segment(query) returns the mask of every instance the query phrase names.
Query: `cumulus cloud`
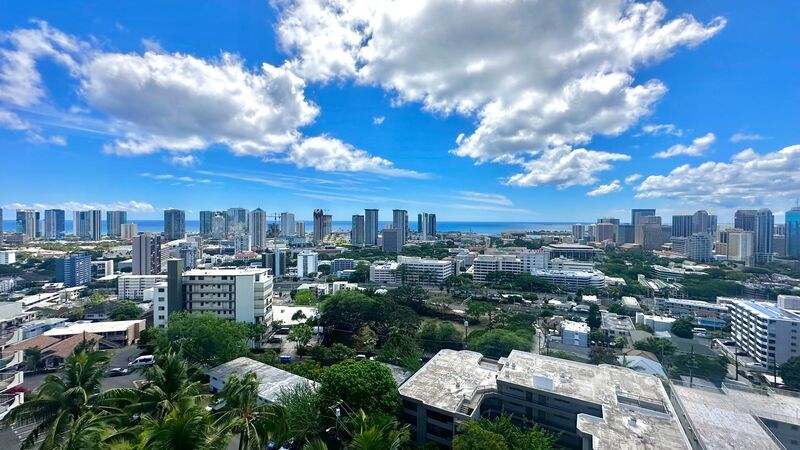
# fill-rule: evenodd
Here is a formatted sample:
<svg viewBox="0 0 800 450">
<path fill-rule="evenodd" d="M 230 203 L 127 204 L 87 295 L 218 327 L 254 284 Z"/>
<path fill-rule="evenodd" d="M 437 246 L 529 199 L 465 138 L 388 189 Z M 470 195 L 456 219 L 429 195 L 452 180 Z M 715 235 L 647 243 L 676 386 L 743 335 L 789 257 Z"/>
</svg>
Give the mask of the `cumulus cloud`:
<svg viewBox="0 0 800 450">
<path fill-rule="evenodd" d="M 304 139 L 300 142 L 292 146 L 285 159 L 300 168 L 312 168 L 325 172 L 370 172 L 383 175 L 419 178 L 425 178 L 429 175 L 409 170 L 396 168 L 392 162 L 382 158 L 370 155 L 366 152 L 356 148 L 338 139 L 327 136 L 319 136 Z"/>
<path fill-rule="evenodd" d="M 642 178 L 642 175 L 638 173 L 635 173 L 628 176 L 624 180 L 626 184 L 632 184 Z"/>
<path fill-rule="evenodd" d="M 10 111 L 5 110 L 0 107 L 0 127 L 6 128 L 14 130 L 26 130 L 30 128 L 30 124 L 23 120 L 16 114 Z"/>
<path fill-rule="evenodd" d="M 129 200 L 127 201 L 116 201 L 109 203 L 100 203 L 88 202 L 70 201 L 59 203 L 50 203 L 46 204 L 42 203 L 29 204 L 19 203 L 8 204 L 1 207 L 4 209 L 34 209 L 38 210 L 51 209 L 61 209 L 69 211 L 94 210 L 124 210 L 132 212 L 154 212 L 158 209 L 151 204 L 143 201 Z"/>
<path fill-rule="evenodd" d="M 679 137 L 683 135 L 683 130 L 679 129 L 673 124 L 647 124 L 642 126 L 641 133 L 642 134 L 652 135 L 656 136 L 663 135 L 671 135 Z"/>
<path fill-rule="evenodd" d="M 480 203 L 510 206 L 514 203 L 505 196 L 500 194 L 485 193 L 472 191 L 459 191 L 458 199 Z"/>
<path fill-rule="evenodd" d="M 795 198 L 800 195 L 800 173 L 797 169 L 800 165 L 800 145 L 794 145 L 775 152 L 760 154 L 751 149 L 745 150 L 733 156 L 729 162 L 706 162 L 697 166 L 686 164 L 676 168 L 666 175 L 648 176 L 636 189 L 636 197 L 641 199 L 666 198 L 705 204 L 715 204 L 725 206 L 758 205 L 776 197 Z"/>
<path fill-rule="evenodd" d="M 193 155 L 190 154 L 186 155 L 174 155 L 170 157 L 170 163 L 177 166 L 186 167 L 192 167 L 198 163 L 198 158 Z"/>
<path fill-rule="evenodd" d="M 695 156 L 700 156 L 715 142 L 716 138 L 713 133 L 709 133 L 704 136 L 699 137 L 694 139 L 690 145 L 676 144 L 664 151 L 654 154 L 652 158 L 668 158 L 680 155 Z"/>
<path fill-rule="evenodd" d="M 26 136 L 26 141 L 36 144 L 47 144 L 51 145 L 62 146 L 62 147 L 67 145 L 67 141 L 65 137 L 57 135 L 49 136 L 45 136 L 35 132 L 29 132 Z"/>
<path fill-rule="evenodd" d="M 385 117 L 383 116 L 378 116 L 373 118 L 373 124 L 377 125 L 381 125 L 385 120 Z"/>
<path fill-rule="evenodd" d="M 280 44 L 292 57 L 290 67 L 306 79 L 323 82 L 351 78 L 362 84 L 381 86 L 395 95 L 394 103 L 419 102 L 426 111 L 442 114 L 458 113 L 478 120 L 477 129 L 459 136 L 453 153 L 479 161 L 516 161 L 526 167 L 539 167 L 528 162 L 527 152 L 540 152 L 552 147 L 586 145 L 594 135 L 619 135 L 637 122 L 668 89 L 658 80 L 636 81 L 635 74 L 638 67 L 664 59 L 680 47 L 693 47 L 712 37 L 726 25 L 722 17 L 704 25 L 687 14 L 668 20 L 662 3 L 560 1 L 556 2 L 422 1 L 412 3 L 398 0 L 300 0 L 276 3 L 282 7 L 277 32 Z M 514 180 L 543 178 L 541 174 L 519 174 Z M 459 17 L 445 22 L 441 17 Z"/>
<path fill-rule="evenodd" d="M 538 158 L 522 162 L 524 172 L 512 176 L 506 180 L 506 184 L 520 186 L 556 185 L 560 188 L 564 188 L 577 185 L 588 185 L 597 182 L 596 173 L 612 169 L 611 162 L 630 160 L 630 156 L 624 154 L 590 150 L 581 148 L 573 149 L 566 146 L 556 148 L 549 148 L 540 153 Z"/>
<path fill-rule="evenodd" d="M 767 138 L 757 133 L 748 133 L 738 132 L 731 136 L 729 140 L 733 143 L 737 143 L 745 141 L 759 141 Z"/>
<path fill-rule="evenodd" d="M 619 180 L 617 179 L 608 184 L 600 185 L 595 188 L 587 193 L 588 196 L 598 196 L 605 195 L 622 190 L 623 188 Z"/>
</svg>

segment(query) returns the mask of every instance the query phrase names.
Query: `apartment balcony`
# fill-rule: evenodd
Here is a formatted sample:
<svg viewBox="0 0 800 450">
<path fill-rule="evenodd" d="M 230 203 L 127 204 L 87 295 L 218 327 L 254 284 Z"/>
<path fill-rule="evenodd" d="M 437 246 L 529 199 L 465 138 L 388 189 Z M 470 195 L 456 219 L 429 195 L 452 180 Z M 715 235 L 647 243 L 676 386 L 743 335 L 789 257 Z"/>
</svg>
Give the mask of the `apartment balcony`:
<svg viewBox="0 0 800 450">
<path fill-rule="evenodd" d="M 0 373 L 0 392 L 4 392 L 11 389 L 21 385 L 24 380 L 24 375 L 22 371 L 12 372 Z"/>
<path fill-rule="evenodd" d="M 4 419 L 7 414 L 12 410 L 18 406 L 24 403 L 24 392 L 17 392 L 19 393 L 5 394 L 0 394 L 0 420 Z"/>
</svg>

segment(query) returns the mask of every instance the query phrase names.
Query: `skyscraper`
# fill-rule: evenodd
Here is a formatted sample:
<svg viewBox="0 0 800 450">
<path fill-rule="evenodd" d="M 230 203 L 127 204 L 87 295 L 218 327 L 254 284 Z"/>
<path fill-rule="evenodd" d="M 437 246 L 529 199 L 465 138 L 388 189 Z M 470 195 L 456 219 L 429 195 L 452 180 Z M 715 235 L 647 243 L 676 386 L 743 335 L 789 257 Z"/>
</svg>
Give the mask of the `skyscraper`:
<svg viewBox="0 0 800 450">
<path fill-rule="evenodd" d="M 634 226 L 638 225 L 640 217 L 649 216 L 655 216 L 657 210 L 653 209 L 631 209 L 631 224 Z"/>
<path fill-rule="evenodd" d="M 572 226 L 572 236 L 574 240 L 580 240 L 584 239 L 585 235 L 585 228 L 583 224 L 575 224 L 573 225 Z"/>
<path fill-rule="evenodd" d="M 288 212 L 282 212 L 280 215 L 280 223 L 281 235 L 287 237 L 294 236 L 296 235 L 295 214 Z"/>
<path fill-rule="evenodd" d="M 687 250 L 686 252 L 688 259 L 697 262 L 708 262 L 712 260 L 712 249 L 713 243 L 710 234 L 702 232 L 694 233 L 687 238 Z"/>
<path fill-rule="evenodd" d="M 107 232 L 106 234 L 110 237 L 121 237 L 121 227 L 123 224 L 127 224 L 127 211 L 107 211 Z"/>
<path fill-rule="evenodd" d="M 91 279 L 91 257 L 86 253 L 72 254 L 55 260 L 55 277 L 58 282 L 63 282 L 65 287 L 73 287 L 88 284 Z"/>
<path fill-rule="evenodd" d="M 716 230 L 716 216 L 710 215 L 706 210 L 700 210 L 694 213 L 692 221 L 693 233 L 705 233 L 710 235 L 714 235 Z"/>
<path fill-rule="evenodd" d="M 400 234 L 399 238 L 402 246 L 407 242 L 408 224 L 408 212 L 405 210 L 394 209 L 393 212 L 393 219 L 392 228 L 397 230 Z"/>
<path fill-rule="evenodd" d="M 73 219 L 74 223 L 73 228 L 76 236 L 84 240 L 90 240 L 95 241 L 100 240 L 102 232 L 101 228 L 102 214 L 101 210 L 92 210 L 88 211 L 74 211 Z"/>
<path fill-rule="evenodd" d="M 687 237 L 692 235 L 694 231 L 693 222 L 693 215 L 684 214 L 682 215 L 672 215 L 672 237 Z"/>
<path fill-rule="evenodd" d="M 65 238 L 65 211 L 60 209 L 44 210 L 44 219 L 45 223 L 44 228 L 44 240 L 60 240 Z"/>
<path fill-rule="evenodd" d="M 150 233 L 143 233 L 133 237 L 132 242 L 132 273 L 135 275 L 144 275 L 159 274 L 161 271 L 161 236 Z"/>
<path fill-rule="evenodd" d="M 786 240 L 787 256 L 794 258 L 800 258 L 800 207 L 794 207 L 785 213 L 785 230 Z"/>
<path fill-rule="evenodd" d="M 222 213 L 216 213 L 212 219 L 212 230 L 211 235 L 213 239 L 217 240 L 221 240 L 226 238 L 227 234 L 227 227 L 226 225 L 227 221 L 226 216 Z"/>
<path fill-rule="evenodd" d="M 365 238 L 364 242 L 366 246 L 375 246 L 378 244 L 379 216 L 379 211 L 376 209 L 365 209 L 365 230 L 364 234 Z"/>
<path fill-rule="evenodd" d="M 773 257 L 773 248 L 774 218 L 770 209 L 762 208 L 756 213 L 755 220 L 755 260 L 756 264 L 766 264 L 771 262 Z"/>
<path fill-rule="evenodd" d="M 0 208 L 0 242 L 1 244 L 4 240 L 4 237 L 3 232 L 4 234 L 3 225 L 3 210 L 1 206 Z"/>
<path fill-rule="evenodd" d="M 332 234 L 333 230 L 332 223 L 332 215 L 328 214 L 324 214 L 322 220 L 322 228 L 323 236 L 326 237 Z"/>
<path fill-rule="evenodd" d="M 256 250 L 256 251 L 265 249 L 266 243 L 266 235 L 267 213 L 258 207 L 250 213 L 250 223 L 249 227 L 251 248 Z"/>
<path fill-rule="evenodd" d="M 402 248 L 401 235 L 400 230 L 392 228 L 393 229 L 384 229 L 382 232 L 382 242 L 381 247 L 384 252 L 389 253 L 400 253 Z"/>
<path fill-rule="evenodd" d="M 363 215 L 352 215 L 351 232 L 351 244 L 355 246 L 364 246 L 364 234 L 365 220 Z"/>
<path fill-rule="evenodd" d="M 201 236 L 206 237 L 211 237 L 213 233 L 213 219 L 217 212 L 211 211 L 200 211 L 199 232 Z"/>
<path fill-rule="evenodd" d="M 615 241 L 616 233 L 616 225 L 608 222 L 602 223 L 597 223 L 595 227 L 596 232 L 595 241 L 599 242 L 610 241 Z"/>
<path fill-rule="evenodd" d="M 185 238 L 185 211 L 176 209 L 168 209 L 164 211 L 164 237 L 165 241 L 171 241 Z"/>
<path fill-rule="evenodd" d="M 422 240 L 435 239 L 437 233 L 436 220 L 436 215 L 431 213 L 423 213 L 418 213 L 418 220 L 417 227 L 418 231 L 422 236 Z"/>
<path fill-rule="evenodd" d="M 757 211 L 755 210 L 736 210 L 734 218 L 734 227 L 741 230 L 748 231 L 755 231 L 755 223 Z"/>
<path fill-rule="evenodd" d="M 36 231 L 37 227 L 36 220 L 36 211 L 31 209 L 16 209 L 16 232 L 21 233 L 27 236 L 32 240 L 36 238 Z"/>
<path fill-rule="evenodd" d="M 727 258 L 731 261 L 742 262 L 749 267 L 754 264 L 754 232 L 736 229 L 727 231 Z"/>
<path fill-rule="evenodd" d="M 312 237 L 314 242 L 319 242 L 323 240 L 326 235 L 324 234 L 323 225 L 324 213 L 322 209 L 315 209 L 313 213 L 313 233 Z"/>
<path fill-rule="evenodd" d="M 305 226 L 305 222 L 301 221 L 297 222 L 296 223 L 296 231 L 295 235 L 300 237 L 304 237 L 306 235 Z"/>
<path fill-rule="evenodd" d="M 247 232 L 247 210 L 243 208 L 230 208 L 227 212 L 227 231 L 228 237 L 233 238 Z"/>
</svg>

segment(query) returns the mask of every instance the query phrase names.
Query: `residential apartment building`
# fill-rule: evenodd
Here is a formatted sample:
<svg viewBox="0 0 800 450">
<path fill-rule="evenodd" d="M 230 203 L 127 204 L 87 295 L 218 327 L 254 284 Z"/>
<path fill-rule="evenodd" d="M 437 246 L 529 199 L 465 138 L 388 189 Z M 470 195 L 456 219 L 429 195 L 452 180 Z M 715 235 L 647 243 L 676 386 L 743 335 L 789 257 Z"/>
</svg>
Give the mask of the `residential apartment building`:
<svg viewBox="0 0 800 450">
<path fill-rule="evenodd" d="M 800 356 L 800 315 L 781 308 L 772 303 L 741 300 L 731 300 L 730 304 L 731 324 L 732 335 L 738 346 L 763 365 L 769 368 L 779 366 L 792 357 Z"/>
<path fill-rule="evenodd" d="M 250 213 L 249 231 L 251 248 L 257 251 L 263 250 L 266 246 L 267 228 L 267 214 L 264 210 L 257 208 Z"/>
<path fill-rule="evenodd" d="M 303 251 L 297 254 L 297 276 L 301 278 L 306 277 L 312 273 L 316 273 L 318 268 L 318 253 L 311 251 Z"/>
<path fill-rule="evenodd" d="M 132 274 L 137 275 L 148 275 L 159 274 L 161 271 L 161 236 L 150 233 L 143 233 L 132 237 Z"/>
<path fill-rule="evenodd" d="M 232 238 L 247 233 L 248 229 L 247 227 L 248 213 L 246 209 L 242 208 L 229 208 L 227 212 L 226 224 L 227 226 L 227 237 Z"/>
<path fill-rule="evenodd" d="M 212 236 L 213 228 L 213 219 L 217 212 L 211 211 L 200 211 L 199 218 L 199 234 L 204 237 L 209 238 Z"/>
<path fill-rule="evenodd" d="M 281 236 L 286 237 L 291 237 L 296 235 L 296 230 L 295 217 L 294 213 L 286 212 L 282 212 L 280 215 L 280 224 Z"/>
<path fill-rule="evenodd" d="M 102 231 L 101 227 L 102 217 L 102 211 L 98 210 L 92 210 L 88 211 L 73 211 L 73 230 L 75 235 L 83 240 L 97 241 L 101 239 Z"/>
<path fill-rule="evenodd" d="M 30 209 L 16 209 L 16 232 L 25 236 L 32 240 L 36 239 L 37 237 L 38 226 L 37 211 Z"/>
<path fill-rule="evenodd" d="M 269 274 L 267 269 L 247 268 L 220 268 L 216 269 L 196 269 L 183 272 L 182 277 L 184 307 L 185 311 L 200 313 L 214 313 L 219 317 L 246 323 L 261 323 L 270 324 L 272 317 L 272 307 L 273 277 Z"/>
<path fill-rule="evenodd" d="M 44 240 L 61 240 L 65 238 L 65 211 L 60 209 L 50 209 L 44 211 Z"/>
<path fill-rule="evenodd" d="M 91 259 L 88 253 L 82 253 L 78 254 L 74 254 L 55 259 L 55 277 L 58 282 L 63 282 L 65 287 L 73 287 L 88 284 L 91 280 Z"/>
<path fill-rule="evenodd" d="M 399 275 L 402 283 L 421 284 L 437 284 L 441 283 L 448 277 L 454 274 L 453 261 L 429 259 L 417 257 L 403 256 L 398 256 L 397 259 L 398 266 L 403 266 L 404 268 Z"/>
<path fill-rule="evenodd" d="M 363 246 L 365 241 L 365 219 L 363 215 L 353 215 L 351 223 L 351 234 L 350 232 L 351 245 L 356 246 Z"/>
<path fill-rule="evenodd" d="M 399 253 L 402 249 L 403 244 L 402 243 L 403 234 L 397 229 L 384 229 L 381 234 L 381 249 L 386 253 Z"/>
<path fill-rule="evenodd" d="M 167 242 L 184 238 L 186 234 L 185 223 L 185 211 L 176 209 L 168 209 L 164 211 L 164 238 Z"/>
<path fill-rule="evenodd" d="M 754 254 L 755 244 L 754 231 L 748 231 L 735 229 L 727 231 L 727 259 L 731 261 L 744 263 L 748 267 L 753 266 L 755 262 Z"/>
<path fill-rule="evenodd" d="M 167 275 L 121 275 L 117 280 L 118 284 L 117 289 L 119 299 L 136 300 L 142 300 L 144 297 L 144 291 L 155 286 L 158 283 L 167 281 Z"/>
<path fill-rule="evenodd" d="M 364 246 L 377 246 L 378 242 L 379 218 L 379 209 L 365 209 L 364 220 Z"/>
<path fill-rule="evenodd" d="M 122 226 L 127 224 L 127 211 L 107 211 L 107 219 L 106 224 L 107 228 L 107 232 L 106 234 L 110 237 L 120 237 L 122 232 Z"/>
<path fill-rule="evenodd" d="M 755 264 L 767 264 L 772 262 L 774 252 L 773 248 L 774 230 L 774 218 L 771 210 L 764 208 L 756 212 L 754 233 L 755 243 Z"/>
<path fill-rule="evenodd" d="M 409 223 L 408 222 L 408 214 L 407 210 L 403 210 L 395 209 L 393 212 L 393 217 L 392 228 L 399 231 L 399 239 L 401 247 L 407 242 L 408 238 Z"/>
</svg>

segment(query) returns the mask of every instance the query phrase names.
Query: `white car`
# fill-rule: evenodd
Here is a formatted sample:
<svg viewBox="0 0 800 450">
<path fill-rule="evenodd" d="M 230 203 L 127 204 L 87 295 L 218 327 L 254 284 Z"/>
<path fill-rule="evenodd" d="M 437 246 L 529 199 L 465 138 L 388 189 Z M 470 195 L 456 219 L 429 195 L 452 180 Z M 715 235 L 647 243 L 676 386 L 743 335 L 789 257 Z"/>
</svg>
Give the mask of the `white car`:
<svg viewBox="0 0 800 450">
<path fill-rule="evenodd" d="M 128 367 L 130 368 L 147 367 L 151 366 L 155 364 L 155 355 L 143 355 L 128 363 Z"/>
</svg>

